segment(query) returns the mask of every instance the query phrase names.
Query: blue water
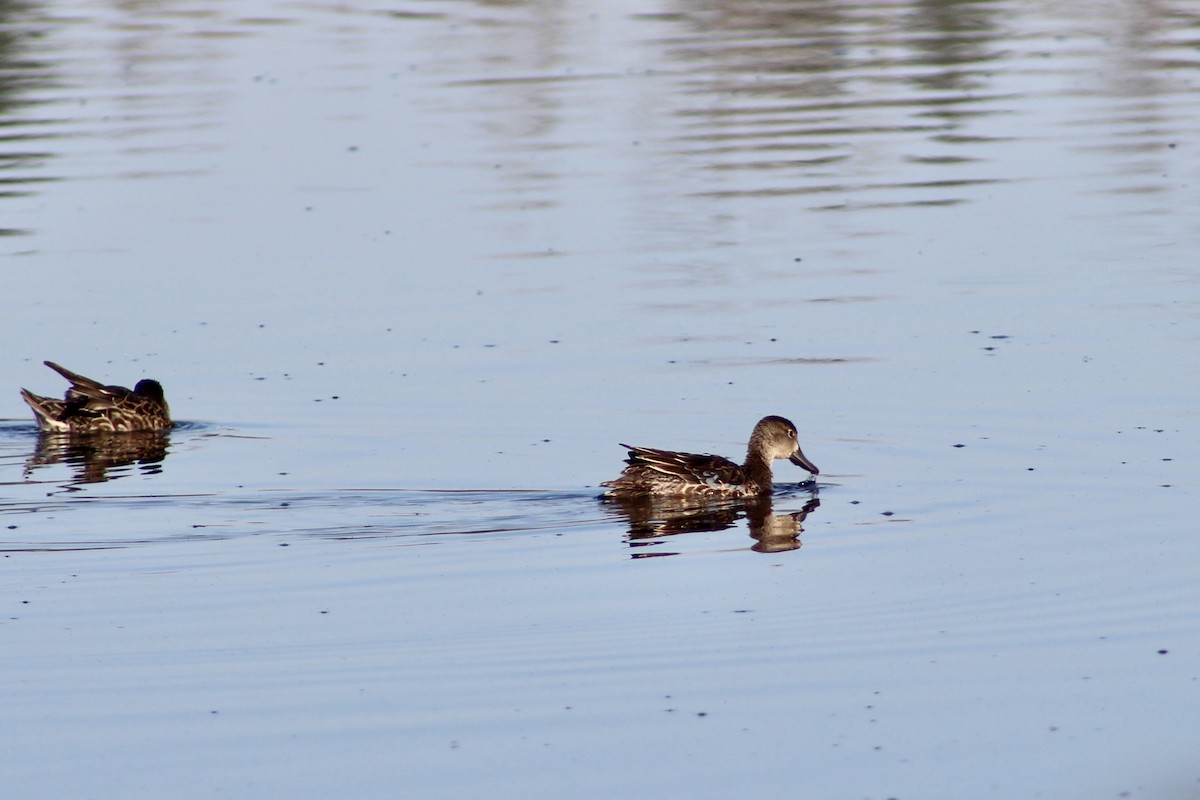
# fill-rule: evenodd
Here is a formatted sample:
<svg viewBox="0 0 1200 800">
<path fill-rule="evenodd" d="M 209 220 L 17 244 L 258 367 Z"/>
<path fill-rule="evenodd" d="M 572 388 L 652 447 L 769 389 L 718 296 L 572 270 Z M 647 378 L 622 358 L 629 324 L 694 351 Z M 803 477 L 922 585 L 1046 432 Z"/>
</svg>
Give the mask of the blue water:
<svg viewBox="0 0 1200 800">
<path fill-rule="evenodd" d="M 1195 147 L 1199 17 L 1185 4 L 1095 8 L 1063 3 L 612 5 L 483 4 L 432 0 L 415 4 L 47 5 L 3 10 L 1 114 L 5 133 L 0 334 L 8 345 L 0 392 L 0 674 L 6 687 L 0 780 L 20 797 L 482 796 L 1198 797 L 1195 496 L 1200 323 Z M 770 508 L 622 509 L 596 497 L 623 464 L 621 442 L 740 457 L 752 424 L 766 413 L 790 417 L 822 476 L 812 491 L 802 470 L 779 461 Z M 180 426 L 138 451 L 98 453 L 40 441 L 17 388 L 55 395 L 66 387 L 44 358 L 112 384 L 160 379 Z"/>
</svg>

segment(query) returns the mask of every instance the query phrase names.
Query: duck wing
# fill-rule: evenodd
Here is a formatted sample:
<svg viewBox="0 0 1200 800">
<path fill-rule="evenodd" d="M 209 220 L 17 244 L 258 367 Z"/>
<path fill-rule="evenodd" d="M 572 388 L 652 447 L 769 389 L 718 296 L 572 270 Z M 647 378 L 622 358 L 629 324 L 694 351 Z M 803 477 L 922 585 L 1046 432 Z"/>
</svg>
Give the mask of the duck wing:
<svg viewBox="0 0 1200 800">
<path fill-rule="evenodd" d="M 65 398 L 69 405 L 88 406 L 93 410 L 106 407 L 111 407 L 114 402 L 128 397 L 133 394 L 129 389 L 119 386 L 106 386 L 95 380 L 74 372 L 52 361 L 44 361 L 45 365 L 56 371 L 71 383 Z"/>
<path fill-rule="evenodd" d="M 629 450 L 629 457 L 625 462 L 632 467 L 639 467 L 652 470 L 685 483 L 713 486 L 741 484 L 744 479 L 741 466 L 721 456 L 671 451 L 621 444 Z"/>
</svg>

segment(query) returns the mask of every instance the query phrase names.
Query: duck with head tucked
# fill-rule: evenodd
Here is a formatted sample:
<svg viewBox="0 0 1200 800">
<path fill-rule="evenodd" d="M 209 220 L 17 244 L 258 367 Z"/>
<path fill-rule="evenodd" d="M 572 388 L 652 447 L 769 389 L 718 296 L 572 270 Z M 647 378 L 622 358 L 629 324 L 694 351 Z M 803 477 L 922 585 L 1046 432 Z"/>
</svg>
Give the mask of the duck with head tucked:
<svg viewBox="0 0 1200 800">
<path fill-rule="evenodd" d="M 617 498 L 644 495 L 669 496 L 748 497 L 768 495 L 772 492 L 772 463 L 774 459 L 786 458 L 815 476 L 820 470 L 801 452 L 795 426 L 786 418 L 768 415 L 758 422 L 750 437 L 745 464 L 740 465 L 720 456 L 669 451 L 621 444 L 630 451 L 627 465 L 618 478 L 600 485 L 609 488 L 604 496 Z"/>
<path fill-rule="evenodd" d="M 106 433 L 170 429 L 172 425 L 162 386 L 153 379 L 141 379 L 132 390 L 120 386 L 104 385 L 94 380 L 73 372 L 51 361 L 44 361 L 45 365 L 58 372 L 71 383 L 62 400 L 37 395 L 22 387 L 21 394 L 34 413 L 38 425 L 43 431 L 63 433 Z"/>
</svg>

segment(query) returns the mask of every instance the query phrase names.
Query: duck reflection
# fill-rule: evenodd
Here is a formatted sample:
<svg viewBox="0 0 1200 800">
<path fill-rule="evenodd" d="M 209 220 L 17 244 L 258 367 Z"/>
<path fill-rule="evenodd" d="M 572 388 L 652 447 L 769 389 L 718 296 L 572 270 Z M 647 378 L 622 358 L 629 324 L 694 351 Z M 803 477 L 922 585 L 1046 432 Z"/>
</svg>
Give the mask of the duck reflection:
<svg viewBox="0 0 1200 800">
<path fill-rule="evenodd" d="M 135 431 L 137 432 L 83 434 L 39 433 L 35 449 L 26 462 L 24 474 L 28 481 L 34 471 L 42 467 L 63 464 L 73 468 L 74 476 L 67 486 L 73 486 L 104 482 L 122 477 L 133 471 L 126 468 L 136 464 L 139 474 L 151 475 L 160 473 L 169 448 L 170 434 L 166 431 Z"/>
<path fill-rule="evenodd" d="M 809 513 L 819 507 L 819 498 L 811 496 L 800 510 L 774 514 L 772 496 L 757 497 L 713 499 L 667 496 L 607 497 L 603 501 L 617 508 L 628 521 L 629 527 L 628 541 L 631 548 L 644 548 L 661 544 L 666 537 L 693 532 L 718 531 L 733 527 L 739 519 L 746 518 L 753 544 L 750 548 L 757 552 L 771 553 L 798 549 L 801 545 L 802 524 Z M 634 559 L 676 554 L 669 552 L 634 552 Z"/>
</svg>

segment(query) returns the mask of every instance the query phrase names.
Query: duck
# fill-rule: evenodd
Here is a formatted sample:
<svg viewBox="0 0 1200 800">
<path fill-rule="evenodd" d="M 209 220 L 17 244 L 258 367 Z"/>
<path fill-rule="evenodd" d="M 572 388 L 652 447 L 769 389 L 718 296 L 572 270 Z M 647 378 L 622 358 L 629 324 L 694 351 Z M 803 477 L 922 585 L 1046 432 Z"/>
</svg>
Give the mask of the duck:
<svg viewBox="0 0 1200 800">
<path fill-rule="evenodd" d="M 51 361 L 44 361 L 45 365 L 59 373 L 71 383 L 62 400 L 37 395 L 24 388 L 20 390 L 23 398 L 33 411 L 39 428 L 45 432 L 66 433 L 109 433 L 139 431 L 165 430 L 173 427 L 162 385 L 154 379 L 141 379 L 132 390 L 121 386 L 107 385 L 69 370 Z"/>
<path fill-rule="evenodd" d="M 772 494 L 772 460 L 785 458 L 815 476 L 820 474 L 818 467 L 804 455 L 798 442 L 797 429 L 793 423 L 781 416 L 765 416 L 755 426 L 749 439 L 746 460 L 741 466 L 721 456 L 679 452 L 620 444 L 628 450 L 627 465 L 617 479 L 600 483 L 609 490 L 602 496 L 615 499 L 642 496 L 756 497 Z"/>
</svg>

